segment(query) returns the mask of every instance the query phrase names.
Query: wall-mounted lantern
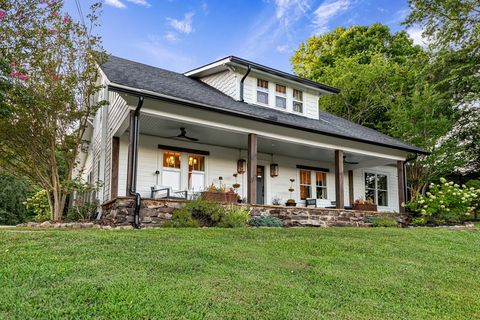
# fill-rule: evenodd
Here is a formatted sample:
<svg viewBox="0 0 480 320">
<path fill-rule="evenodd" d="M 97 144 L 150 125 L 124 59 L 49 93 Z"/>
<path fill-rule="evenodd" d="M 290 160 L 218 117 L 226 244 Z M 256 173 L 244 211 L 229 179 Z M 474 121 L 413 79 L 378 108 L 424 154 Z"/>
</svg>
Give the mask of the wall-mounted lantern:
<svg viewBox="0 0 480 320">
<path fill-rule="evenodd" d="M 279 165 L 273 161 L 273 154 L 271 154 L 271 158 L 270 171 L 270 176 L 273 177 L 277 177 L 279 173 Z"/>
<path fill-rule="evenodd" d="M 245 173 L 246 169 L 246 160 L 244 159 L 239 159 L 237 162 L 237 173 L 239 174 L 241 174 Z"/>
</svg>

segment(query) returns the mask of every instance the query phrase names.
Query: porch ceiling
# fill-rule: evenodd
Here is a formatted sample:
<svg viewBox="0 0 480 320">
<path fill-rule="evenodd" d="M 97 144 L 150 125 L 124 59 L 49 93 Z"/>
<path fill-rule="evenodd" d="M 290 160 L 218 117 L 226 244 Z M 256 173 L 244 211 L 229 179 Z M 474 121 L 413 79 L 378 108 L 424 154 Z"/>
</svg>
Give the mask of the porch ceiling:
<svg viewBox="0 0 480 320">
<path fill-rule="evenodd" d="M 172 138 L 173 141 L 177 140 L 200 145 L 212 145 L 245 150 L 247 149 L 247 135 L 239 133 L 178 121 L 142 114 L 140 118 L 140 133 L 164 138 Z M 305 159 L 328 163 L 334 163 L 334 154 L 333 150 L 325 149 L 277 140 L 260 136 L 258 138 L 258 153 L 281 155 L 289 157 Z M 366 155 L 353 153 L 345 153 L 347 162 L 358 162 L 358 164 L 351 164 L 345 163 L 345 169 L 352 169 L 360 167 L 393 164 L 391 159 L 378 158 Z M 180 133 L 180 127 L 186 127 L 187 136 L 196 138 L 200 140 L 196 142 L 181 139 L 173 138 Z"/>
</svg>

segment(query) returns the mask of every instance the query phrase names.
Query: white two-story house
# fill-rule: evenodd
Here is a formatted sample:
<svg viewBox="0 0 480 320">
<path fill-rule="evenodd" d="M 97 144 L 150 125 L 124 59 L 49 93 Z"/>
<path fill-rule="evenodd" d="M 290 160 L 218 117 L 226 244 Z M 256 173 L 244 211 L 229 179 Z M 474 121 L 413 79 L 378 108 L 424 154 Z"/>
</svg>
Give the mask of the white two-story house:
<svg viewBox="0 0 480 320">
<path fill-rule="evenodd" d="M 411 155 L 425 151 L 378 132 L 318 109 L 318 100 L 324 96 L 339 93 L 338 89 L 232 56 L 214 62 L 182 74 L 111 56 L 108 61 L 100 67 L 105 88 L 99 97 L 109 101 L 109 105 L 99 110 L 93 121 L 87 139 L 91 141 L 89 149 L 80 158 L 80 168 L 84 178 L 104 182 L 97 196 L 101 203 L 117 197 L 138 194 L 142 197 L 152 197 L 151 188 L 169 188 L 173 191 L 186 191 L 190 195 L 205 189 L 211 184 L 230 187 L 237 183 L 241 185 L 236 191 L 246 202 L 254 204 L 272 204 L 275 198 L 281 203 L 292 197 L 301 206 L 305 199 L 319 199 L 318 206 L 333 203 L 338 208 L 351 205 L 354 200 L 371 198 L 378 206 L 379 210 L 399 212 L 404 198 L 404 161 Z"/>
</svg>

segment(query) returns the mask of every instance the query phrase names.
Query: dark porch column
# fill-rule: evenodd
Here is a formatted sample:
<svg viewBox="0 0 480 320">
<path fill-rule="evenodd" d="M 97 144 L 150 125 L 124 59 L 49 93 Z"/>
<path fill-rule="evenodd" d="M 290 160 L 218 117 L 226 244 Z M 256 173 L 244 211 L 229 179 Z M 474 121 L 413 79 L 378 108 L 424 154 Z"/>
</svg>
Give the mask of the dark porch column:
<svg viewBox="0 0 480 320">
<path fill-rule="evenodd" d="M 335 150 L 335 186 L 336 204 L 336 208 L 339 209 L 343 209 L 344 207 L 344 176 L 343 155 L 343 151 L 341 150 Z"/>
<path fill-rule="evenodd" d="M 257 179 L 256 175 L 257 167 L 257 134 L 248 134 L 248 152 L 247 175 L 247 202 L 250 204 L 256 204 L 256 195 Z"/>
<path fill-rule="evenodd" d="M 349 197 L 349 205 L 352 206 L 354 202 L 354 193 L 353 176 L 353 170 L 348 170 L 348 179 Z"/>
<path fill-rule="evenodd" d="M 111 183 L 110 187 L 111 199 L 117 198 L 118 194 L 118 178 L 119 171 L 118 173 L 119 167 L 119 137 L 113 137 L 112 140 L 112 148 L 111 169 Z"/>
<path fill-rule="evenodd" d="M 405 213 L 405 209 L 402 205 L 405 201 L 405 178 L 403 161 L 397 161 L 397 169 L 398 189 L 399 209 L 400 213 Z"/>
<path fill-rule="evenodd" d="M 128 196 L 130 192 L 130 188 L 132 176 L 131 163 L 131 153 L 133 152 L 132 147 L 133 147 L 134 133 L 132 129 L 134 126 L 133 121 L 134 123 L 134 113 L 133 109 L 130 113 L 129 135 L 128 155 L 127 170 L 126 195 Z"/>
</svg>

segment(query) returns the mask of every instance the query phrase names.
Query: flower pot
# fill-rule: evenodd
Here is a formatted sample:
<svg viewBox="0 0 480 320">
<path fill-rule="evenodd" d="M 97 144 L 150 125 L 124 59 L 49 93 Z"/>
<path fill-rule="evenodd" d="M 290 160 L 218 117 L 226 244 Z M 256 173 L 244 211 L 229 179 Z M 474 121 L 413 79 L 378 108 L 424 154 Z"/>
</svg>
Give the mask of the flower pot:
<svg viewBox="0 0 480 320">
<path fill-rule="evenodd" d="M 227 192 L 229 193 L 223 192 L 214 192 L 206 191 L 201 193 L 201 198 L 207 201 L 217 202 L 228 203 L 235 203 L 237 200 L 237 194 L 235 193 Z"/>
<path fill-rule="evenodd" d="M 375 204 L 366 204 L 368 203 L 360 204 L 355 204 L 355 202 L 352 206 L 353 211 L 354 210 L 365 211 L 377 211 L 377 205 Z"/>
<path fill-rule="evenodd" d="M 286 201 L 285 206 L 290 206 L 295 207 L 296 205 L 296 203 L 294 202 L 287 202 Z"/>
</svg>

